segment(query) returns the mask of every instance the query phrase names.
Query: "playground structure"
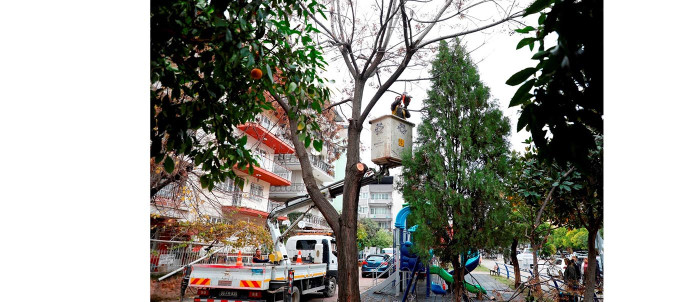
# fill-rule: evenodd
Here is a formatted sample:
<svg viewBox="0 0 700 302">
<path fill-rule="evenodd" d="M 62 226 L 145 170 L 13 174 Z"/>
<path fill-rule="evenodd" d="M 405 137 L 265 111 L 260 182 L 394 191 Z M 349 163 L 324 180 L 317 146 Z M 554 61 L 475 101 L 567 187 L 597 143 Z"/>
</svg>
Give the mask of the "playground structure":
<svg viewBox="0 0 700 302">
<path fill-rule="evenodd" d="M 404 207 L 396 216 L 394 234 L 395 265 L 398 268 L 395 273 L 388 277 L 387 284 L 385 287 L 391 287 L 390 292 L 384 291 L 384 293 L 392 293 L 391 288 L 395 296 L 402 296 L 402 301 L 405 302 L 411 294 L 415 296 L 419 275 L 425 273 L 426 285 L 425 297 L 429 298 L 431 293 L 435 295 L 449 295 L 449 290 L 453 285 L 455 281 L 453 273 L 431 263 L 430 259 L 422 259 L 410 250 L 414 246 L 412 235 L 416 230 L 420 226 L 416 225 L 409 227 L 406 224 L 406 220 L 410 212 L 410 208 L 406 204 Z M 465 277 L 478 266 L 481 258 L 480 254 L 476 252 L 468 258 L 464 255 L 461 256 L 462 262 L 465 266 Z M 487 294 L 487 292 L 482 286 L 469 283 L 465 280 L 462 280 L 465 290 L 470 293 L 475 294 Z"/>
</svg>

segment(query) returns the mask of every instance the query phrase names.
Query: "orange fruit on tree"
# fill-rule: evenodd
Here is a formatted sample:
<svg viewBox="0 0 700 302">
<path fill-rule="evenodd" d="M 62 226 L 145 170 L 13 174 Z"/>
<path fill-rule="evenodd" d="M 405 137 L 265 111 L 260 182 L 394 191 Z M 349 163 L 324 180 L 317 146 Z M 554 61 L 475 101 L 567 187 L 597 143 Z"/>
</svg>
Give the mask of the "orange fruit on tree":
<svg viewBox="0 0 700 302">
<path fill-rule="evenodd" d="M 256 80 L 260 79 L 262 76 L 263 75 L 262 70 L 258 68 L 254 68 L 251 72 L 251 77 Z"/>
</svg>

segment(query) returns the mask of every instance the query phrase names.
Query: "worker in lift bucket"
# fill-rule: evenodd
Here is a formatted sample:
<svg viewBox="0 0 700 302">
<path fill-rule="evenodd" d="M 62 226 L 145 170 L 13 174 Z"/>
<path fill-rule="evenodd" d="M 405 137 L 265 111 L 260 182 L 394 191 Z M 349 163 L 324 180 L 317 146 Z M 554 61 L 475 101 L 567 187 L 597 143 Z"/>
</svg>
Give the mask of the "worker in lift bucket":
<svg viewBox="0 0 700 302">
<path fill-rule="evenodd" d="M 400 118 L 405 119 L 410 118 L 410 113 L 407 109 L 407 108 L 412 98 L 404 93 L 401 95 L 396 97 L 395 101 L 391 104 L 391 108 L 392 114 Z M 403 106 L 402 107 L 401 102 L 403 102 Z"/>
<path fill-rule="evenodd" d="M 253 263 L 269 263 L 269 260 L 265 259 L 262 259 L 261 251 L 260 249 L 256 249 L 255 254 L 252 260 L 253 260 Z"/>
</svg>

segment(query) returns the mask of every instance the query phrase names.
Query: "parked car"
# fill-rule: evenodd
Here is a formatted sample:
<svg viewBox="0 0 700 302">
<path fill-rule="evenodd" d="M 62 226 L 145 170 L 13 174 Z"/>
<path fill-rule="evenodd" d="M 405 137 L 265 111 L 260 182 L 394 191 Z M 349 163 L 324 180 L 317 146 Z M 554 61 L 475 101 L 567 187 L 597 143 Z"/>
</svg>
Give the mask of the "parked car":
<svg viewBox="0 0 700 302">
<path fill-rule="evenodd" d="M 394 254 L 394 249 L 392 248 L 383 248 L 382 250 L 382 254 L 393 256 Z"/>
<path fill-rule="evenodd" d="M 566 266 L 563 258 L 556 257 L 553 261 L 549 266 L 548 269 L 548 274 L 551 276 L 563 276 Z"/>
<path fill-rule="evenodd" d="M 388 255 L 377 254 L 367 255 L 367 258 L 363 261 L 361 269 L 362 277 L 366 277 L 369 275 L 376 275 L 380 274 L 388 269 L 392 265 L 393 261 L 393 257 Z M 394 271 L 392 267 L 392 271 L 383 275 L 386 276 Z"/>
</svg>

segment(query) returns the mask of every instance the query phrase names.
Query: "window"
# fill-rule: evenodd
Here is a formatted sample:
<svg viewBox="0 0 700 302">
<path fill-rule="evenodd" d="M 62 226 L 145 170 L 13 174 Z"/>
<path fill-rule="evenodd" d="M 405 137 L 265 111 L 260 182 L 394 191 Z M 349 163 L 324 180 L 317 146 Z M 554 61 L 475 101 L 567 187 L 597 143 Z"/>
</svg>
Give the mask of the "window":
<svg viewBox="0 0 700 302">
<path fill-rule="evenodd" d="M 387 200 L 390 199 L 390 194 L 388 193 L 371 193 L 371 199 L 383 200 Z"/>
<path fill-rule="evenodd" d="M 300 240 L 296 242 L 296 249 L 299 250 L 314 250 L 315 248 L 316 240 Z"/>
<path fill-rule="evenodd" d="M 250 193 L 251 197 L 251 199 L 257 201 L 261 201 L 263 198 L 264 200 L 263 193 L 263 187 L 260 185 L 251 183 Z"/>
<path fill-rule="evenodd" d="M 385 214 L 389 213 L 388 209 L 386 208 L 370 208 L 370 213 L 373 214 Z"/>
<path fill-rule="evenodd" d="M 360 195 L 360 198 L 362 199 L 366 199 L 370 196 L 367 195 L 370 195 L 366 192 L 362 192 Z"/>
</svg>

